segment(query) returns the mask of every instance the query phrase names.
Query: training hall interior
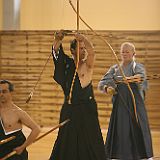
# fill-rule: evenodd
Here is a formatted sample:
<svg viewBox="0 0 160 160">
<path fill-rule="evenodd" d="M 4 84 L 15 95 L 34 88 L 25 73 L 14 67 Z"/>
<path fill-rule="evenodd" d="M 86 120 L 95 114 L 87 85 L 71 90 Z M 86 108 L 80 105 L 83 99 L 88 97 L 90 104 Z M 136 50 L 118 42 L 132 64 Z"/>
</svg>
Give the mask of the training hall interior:
<svg viewBox="0 0 160 160">
<path fill-rule="evenodd" d="M 136 48 L 136 60 L 145 65 L 149 86 L 146 93 L 145 104 L 151 131 L 154 155 L 154 159 L 160 160 L 160 81 L 160 0 L 123 0 L 119 1 L 111 0 L 103 0 L 99 1 L 93 0 L 79 0 L 79 12 L 74 12 L 73 5 L 77 11 L 77 0 L 0 0 L 0 79 L 6 79 L 12 82 L 15 86 L 15 90 L 13 96 L 14 103 L 28 113 L 38 124 L 41 128 L 40 136 L 55 128 L 59 123 L 60 112 L 64 99 L 62 89 L 53 79 L 54 67 L 51 55 L 51 50 L 55 32 L 61 29 L 66 30 L 68 34 L 64 37 L 63 46 L 67 54 L 70 54 L 69 42 L 74 38 L 74 33 L 78 32 L 83 34 L 92 42 L 96 56 L 92 83 L 98 107 L 98 113 L 100 125 L 104 140 L 106 140 L 107 130 L 112 109 L 112 96 L 101 93 L 97 88 L 98 83 L 102 77 L 111 66 L 117 63 L 113 51 L 114 51 L 120 61 L 120 45 L 124 42 L 130 42 L 134 44 Z M 48 160 L 59 129 L 54 130 L 42 138 L 28 147 L 29 155 L 29 160 Z M 25 125 L 23 129 L 26 136 L 31 132 Z M 111 46 L 113 50 L 105 43 L 104 38 Z M 28 103 L 25 102 L 32 93 Z"/>
</svg>

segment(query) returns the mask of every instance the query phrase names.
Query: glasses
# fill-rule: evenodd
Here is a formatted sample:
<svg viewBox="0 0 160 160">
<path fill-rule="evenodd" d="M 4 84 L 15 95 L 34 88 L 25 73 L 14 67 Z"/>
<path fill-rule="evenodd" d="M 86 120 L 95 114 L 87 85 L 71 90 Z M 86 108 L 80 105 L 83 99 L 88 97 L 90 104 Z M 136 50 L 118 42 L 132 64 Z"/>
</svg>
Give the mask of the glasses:
<svg viewBox="0 0 160 160">
<path fill-rule="evenodd" d="M 9 92 L 8 88 L 7 90 L 4 90 L 0 89 L 0 93 L 7 94 L 5 93 L 9 93 Z"/>
</svg>

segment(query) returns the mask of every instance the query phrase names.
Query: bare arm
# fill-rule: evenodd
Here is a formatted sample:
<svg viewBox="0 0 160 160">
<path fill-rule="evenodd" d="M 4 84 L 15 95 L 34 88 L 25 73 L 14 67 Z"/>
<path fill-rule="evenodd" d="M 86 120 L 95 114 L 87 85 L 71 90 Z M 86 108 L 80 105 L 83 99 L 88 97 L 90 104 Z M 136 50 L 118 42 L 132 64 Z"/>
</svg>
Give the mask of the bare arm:
<svg viewBox="0 0 160 160">
<path fill-rule="evenodd" d="M 83 41 L 85 45 L 86 50 L 88 54 L 87 58 L 86 63 L 87 64 L 89 68 L 93 68 L 94 65 L 95 53 L 93 49 L 93 45 L 92 44 L 88 39 L 88 38 L 83 35 L 79 34 L 75 35 L 76 39 L 80 41 Z"/>
<path fill-rule="evenodd" d="M 15 152 L 16 150 L 17 154 L 21 154 L 24 149 L 28 146 L 33 143 L 40 132 L 40 128 L 39 127 L 31 118 L 25 111 L 21 110 L 20 109 L 18 114 L 19 116 L 19 120 L 21 121 L 22 125 L 24 125 L 31 129 L 31 132 L 24 143 L 24 144 L 16 148 L 15 147 Z"/>
<path fill-rule="evenodd" d="M 88 53 L 87 62 L 87 66 L 88 64 L 89 68 L 93 68 L 94 65 L 95 53 L 93 49 L 93 48 L 92 44 L 87 40 L 89 39 L 84 39 L 84 44 L 85 42 L 86 49 Z"/>
</svg>

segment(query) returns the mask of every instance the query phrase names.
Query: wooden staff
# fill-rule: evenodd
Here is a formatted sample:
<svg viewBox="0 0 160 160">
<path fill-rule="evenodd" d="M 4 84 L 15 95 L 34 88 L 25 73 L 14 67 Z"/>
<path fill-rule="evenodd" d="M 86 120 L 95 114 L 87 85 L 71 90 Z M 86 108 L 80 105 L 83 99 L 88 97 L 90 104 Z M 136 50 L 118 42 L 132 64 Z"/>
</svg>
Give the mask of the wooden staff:
<svg viewBox="0 0 160 160">
<path fill-rule="evenodd" d="M 0 145 L 1 145 L 10 141 L 16 138 L 15 136 L 12 136 L 10 137 L 0 141 Z"/>
<path fill-rule="evenodd" d="M 66 120 L 54 127 L 50 130 L 45 133 L 37 138 L 36 139 L 33 143 L 37 142 L 38 141 L 44 137 L 52 132 L 58 128 L 62 127 L 63 125 L 70 121 L 70 119 L 68 119 Z"/>
<path fill-rule="evenodd" d="M 79 42 L 77 39 L 77 58 L 76 67 L 73 78 L 71 85 L 69 96 L 68 103 L 71 104 L 71 101 L 73 89 L 74 84 L 77 72 L 78 72 L 79 62 Z M 77 35 L 79 32 L 79 0 L 77 0 Z"/>
</svg>

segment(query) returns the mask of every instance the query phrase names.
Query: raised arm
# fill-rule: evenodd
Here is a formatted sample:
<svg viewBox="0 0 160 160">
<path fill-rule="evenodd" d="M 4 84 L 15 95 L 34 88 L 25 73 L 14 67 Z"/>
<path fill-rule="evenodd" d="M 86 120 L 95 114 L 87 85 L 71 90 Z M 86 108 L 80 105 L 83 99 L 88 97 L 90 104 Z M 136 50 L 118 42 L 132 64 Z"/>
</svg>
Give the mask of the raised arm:
<svg viewBox="0 0 160 160">
<path fill-rule="evenodd" d="M 65 31 L 61 30 L 55 33 L 55 37 L 53 43 L 54 50 L 57 54 L 58 53 L 60 46 L 62 43 L 62 41 L 64 37 L 64 32 Z"/>
<path fill-rule="evenodd" d="M 92 43 L 88 40 L 88 38 L 81 34 L 76 34 L 75 36 L 77 40 L 82 41 L 84 42 L 86 50 L 88 54 L 87 56 L 86 63 L 87 64 L 89 68 L 93 68 L 95 56 L 95 54 Z"/>
<path fill-rule="evenodd" d="M 54 72 L 54 76 L 53 77 L 56 82 L 62 86 L 64 85 L 64 76 L 65 66 L 64 62 L 67 56 L 64 53 L 62 45 L 62 41 L 64 37 L 64 33 L 63 30 L 58 31 L 60 32 L 56 32 L 53 43 L 52 50 L 53 61 L 55 66 Z"/>
</svg>

